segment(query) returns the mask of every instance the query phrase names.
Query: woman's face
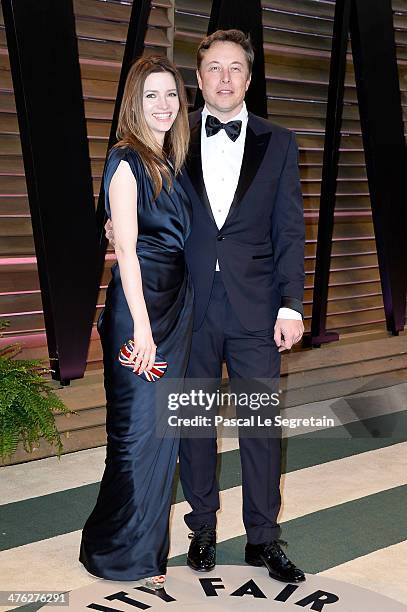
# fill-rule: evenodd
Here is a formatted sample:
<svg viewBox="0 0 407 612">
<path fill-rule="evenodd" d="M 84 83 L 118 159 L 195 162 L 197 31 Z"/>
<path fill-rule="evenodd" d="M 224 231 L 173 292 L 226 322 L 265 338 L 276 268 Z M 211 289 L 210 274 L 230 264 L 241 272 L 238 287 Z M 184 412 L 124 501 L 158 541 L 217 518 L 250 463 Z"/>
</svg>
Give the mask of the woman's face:
<svg viewBox="0 0 407 612">
<path fill-rule="evenodd" d="M 145 80 L 143 94 L 143 108 L 144 114 L 147 124 L 152 131 L 154 136 L 161 145 L 164 140 L 165 134 L 171 127 L 175 120 L 179 110 L 179 99 L 174 76 L 168 72 L 151 73 Z"/>
</svg>

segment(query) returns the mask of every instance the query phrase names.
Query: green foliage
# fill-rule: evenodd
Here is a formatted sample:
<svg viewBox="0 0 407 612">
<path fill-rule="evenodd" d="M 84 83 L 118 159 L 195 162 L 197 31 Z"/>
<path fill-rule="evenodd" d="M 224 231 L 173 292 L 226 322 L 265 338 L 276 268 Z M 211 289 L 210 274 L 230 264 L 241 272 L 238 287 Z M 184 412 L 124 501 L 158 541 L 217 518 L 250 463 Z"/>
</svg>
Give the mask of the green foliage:
<svg viewBox="0 0 407 612">
<path fill-rule="evenodd" d="M 53 390 L 45 376 L 49 371 L 40 360 L 19 360 L 14 358 L 21 350 L 21 345 L 15 344 L 0 348 L 0 458 L 2 462 L 14 453 L 20 440 L 27 452 L 32 452 L 34 445 L 39 443 L 41 437 L 56 446 L 57 454 L 60 458 L 63 447 L 60 435 L 56 426 L 54 413 L 76 413 L 65 406 L 63 402 Z M 5 328 L 9 323 L 5 321 L 0 321 L 0 330 Z"/>
</svg>

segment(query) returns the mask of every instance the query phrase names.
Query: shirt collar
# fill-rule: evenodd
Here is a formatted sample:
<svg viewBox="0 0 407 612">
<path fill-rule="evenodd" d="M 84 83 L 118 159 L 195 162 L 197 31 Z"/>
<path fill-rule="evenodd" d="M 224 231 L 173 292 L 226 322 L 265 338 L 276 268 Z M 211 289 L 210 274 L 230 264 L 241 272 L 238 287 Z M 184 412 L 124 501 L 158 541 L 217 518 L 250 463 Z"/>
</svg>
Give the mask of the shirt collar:
<svg viewBox="0 0 407 612">
<path fill-rule="evenodd" d="M 243 101 L 243 105 L 242 108 L 239 113 L 228 120 L 228 121 L 241 120 L 243 125 L 247 124 L 248 118 L 248 113 L 245 101 Z M 211 114 L 205 103 L 205 105 L 202 111 L 202 116 L 203 124 L 205 121 L 207 116 Z"/>
</svg>

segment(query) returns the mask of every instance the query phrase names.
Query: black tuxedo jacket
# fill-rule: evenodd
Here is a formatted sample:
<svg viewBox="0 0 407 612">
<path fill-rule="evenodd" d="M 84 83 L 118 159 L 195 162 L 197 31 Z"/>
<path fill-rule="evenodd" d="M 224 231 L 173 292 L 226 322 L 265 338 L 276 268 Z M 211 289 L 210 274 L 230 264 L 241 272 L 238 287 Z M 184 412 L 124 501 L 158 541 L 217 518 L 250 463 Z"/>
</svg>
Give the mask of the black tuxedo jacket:
<svg viewBox="0 0 407 612">
<path fill-rule="evenodd" d="M 292 132 L 249 113 L 244 152 L 239 181 L 227 219 L 220 230 L 216 226 L 204 184 L 201 159 L 201 110 L 190 114 L 191 140 L 186 165 L 180 176 L 180 181 L 191 199 L 193 212 L 192 229 L 185 246 L 185 253 L 195 292 L 194 328 L 198 329 L 202 324 L 209 301 L 216 263 L 218 259 L 229 301 L 243 326 L 250 331 L 272 329 L 280 306 L 286 306 L 303 313 L 302 305 L 304 282 L 304 218 L 298 166 L 298 149 Z"/>
</svg>

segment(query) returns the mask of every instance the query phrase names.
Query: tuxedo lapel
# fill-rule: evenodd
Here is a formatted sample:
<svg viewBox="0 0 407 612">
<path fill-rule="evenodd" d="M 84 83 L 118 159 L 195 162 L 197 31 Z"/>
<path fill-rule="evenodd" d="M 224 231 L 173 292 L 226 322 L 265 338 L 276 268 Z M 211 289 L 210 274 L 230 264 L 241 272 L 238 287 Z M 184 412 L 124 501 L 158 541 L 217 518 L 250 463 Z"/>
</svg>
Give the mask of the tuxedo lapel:
<svg viewBox="0 0 407 612">
<path fill-rule="evenodd" d="M 202 168 L 201 145 L 201 126 L 202 122 L 200 119 L 191 130 L 190 135 L 190 142 L 188 154 L 186 162 L 186 167 L 190 180 L 198 195 L 200 200 L 206 209 L 210 217 L 215 224 L 215 221 L 208 197 L 204 181 Z"/>
<path fill-rule="evenodd" d="M 255 177 L 266 152 L 272 132 L 270 131 L 257 134 L 251 125 L 250 114 L 246 132 L 246 137 L 241 169 L 237 187 L 225 224 L 225 226 L 229 219 L 241 202 L 247 190 L 253 181 Z"/>
<path fill-rule="evenodd" d="M 255 119 L 249 112 L 249 118 L 246 132 L 246 136 L 242 164 L 237 187 L 224 226 L 237 208 L 255 177 L 266 152 L 272 132 L 270 130 L 265 132 L 257 133 Z M 199 198 L 206 210 L 211 220 L 216 224 L 207 193 L 204 181 L 202 167 L 201 144 L 201 132 L 202 120 L 201 119 L 191 128 L 190 137 L 190 144 L 186 164 L 187 171 L 192 184 Z"/>
</svg>

